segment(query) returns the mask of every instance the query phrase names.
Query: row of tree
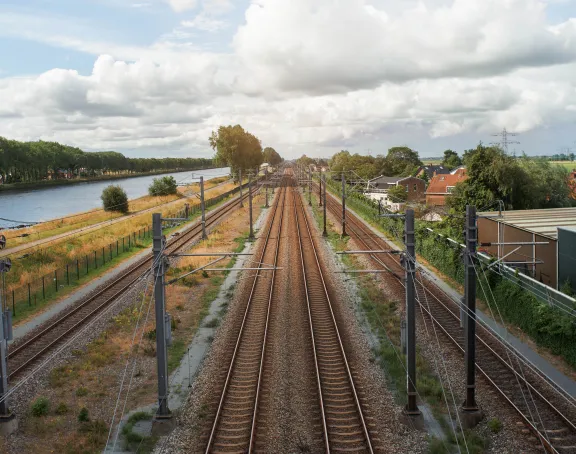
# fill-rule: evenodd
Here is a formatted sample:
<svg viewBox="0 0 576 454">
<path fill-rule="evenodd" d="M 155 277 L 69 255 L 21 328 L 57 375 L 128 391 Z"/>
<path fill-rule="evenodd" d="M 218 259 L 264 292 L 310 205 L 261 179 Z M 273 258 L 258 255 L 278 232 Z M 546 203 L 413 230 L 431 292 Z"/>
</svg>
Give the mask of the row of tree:
<svg viewBox="0 0 576 454">
<path fill-rule="evenodd" d="M 535 158 L 524 155 L 517 158 L 509 155 L 500 148 L 491 146 L 487 147 L 481 144 L 477 148 L 465 151 L 462 161 L 467 169 L 468 178 L 464 181 L 457 184 L 452 195 L 448 200 L 448 206 L 455 213 L 463 213 L 467 204 L 474 205 L 481 209 L 495 209 L 497 200 L 502 200 L 508 209 L 532 209 L 569 207 L 575 204 L 573 189 L 569 177 L 569 172 L 565 167 L 551 163 L 548 158 Z"/>
<path fill-rule="evenodd" d="M 234 174 L 240 170 L 245 171 L 249 169 L 255 169 L 265 162 L 274 166 L 280 164 L 283 160 L 279 154 L 272 148 L 268 147 L 263 150 L 260 139 L 246 130 L 241 125 L 220 126 L 217 131 L 213 131 L 209 139 L 210 146 L 216 151 L 215 162 L 221 165 L 225 165 L 230 166 Z"/>
<path fill-rule="evenodd" d="M 371 179 L 381 175 L 388 176 L 409 176 L 415 173 L 419 166 L 423 166 L 417 151 L 404 146 L 390 148 L 386 156 L 380 155 L 375 157 L 356 154 L 352 155 L 349 151 L 344 150 L 334 155 L 330 160 L 330 169 L 334 172 L 341 172 L 345 170 L 354 170 L 362 179 Z"/>
<path fill-rule="evenodd" d="M 51 179 L 85 177 L 115 173 L 124 173 L 128 172 L 137 173 L 170 170 L 192 170 L 214 166 L 211 158 L 129 158 L 120 153 L 111 151 L 101 152 L 86 152 L 78 148 L 65 145 L 55 142 L 38 141 L 34 142 L 21 142 L 0 137 L 0 181 L 4 183 L 33 182 Z"/>
</svg>

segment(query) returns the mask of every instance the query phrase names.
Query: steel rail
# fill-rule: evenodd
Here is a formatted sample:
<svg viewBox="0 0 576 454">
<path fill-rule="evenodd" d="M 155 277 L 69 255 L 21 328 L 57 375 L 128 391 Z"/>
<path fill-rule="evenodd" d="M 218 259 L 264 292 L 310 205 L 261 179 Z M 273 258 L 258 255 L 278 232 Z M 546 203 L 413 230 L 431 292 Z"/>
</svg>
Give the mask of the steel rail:
<svg viewBox="0 0 576 454">
<path fill-rule="evenodd" d="M 370 436 L 356 388 L 338 326 L 322 269 L 318 256 L 312 233 L 302 201 L 301 197 L 298 197 L 299 201 L 300 211 L 303 217 L 306 229 L 304 233 L 308 234 L 312 248 L 311 249 L 314 255 L 314 262 L 317 268 L 322 284 L 323 290 L 330 313 L 331 320 L 337 337 L 339 349 L 345 366 L 347 376 L 356 406 L 364 435 L 370 453 L 374 452 Z M 315 330 L 312 315 L 310 296 L 310 290 L 306 280 L 306 274 L 307 265 L 304 259 L 304 250 L 300 228 L 301 217 L 298 214 L 298 208 L 295 202 L 295 207 L 297 222 L 297 228 L 300 250 L 302 269 L 306 292 L 306 296 L 311 334 L 318 386 L 318 390 L 320 398 L 327 452 L 330 453 L 330 445 L 323 396 L 323 391 L 320 377 L 321 373 L 318 364 L 318 353 L 315 340 Z"/>
<path fill-rule="evenodd" d="M 232 356 L 227 372 L 226 378 L 210 433 L 205 452 L 209 454 L 216 436 L 222 412 L 235 365 L 241 342 L 255 292 L 256 285 L 260 276 L 256 274 L 253 281 L 246 308 L 244 313 Z M 280 242 L 280 236 L 282 227 L 284 211 L 284 203 L 286 196 L 286 188 L 282 187 L 282 203 L 280 203 L 281 196 L 279 195 L 274 206 L 274 211 L 270 220 L 259 262 L 263 262 L 265 256 L 279 206 L 282 206 L 279 222 L 274 267 L 278 256 L 278 249 Z M 259 394 L 259 390 L 265 347 L 269 314 L 274 284 L 275 272 L 270 283 L 270 292 L 268 304 L 265 330 L 259 369 L 259 374 L 257 386 L 257 392 L 252 417 L 248 452 L 252 452 L 252 446 L 254 439 L 255 424 Z"/>
<path fill-rule="evenodd" d="M 90 318 L 95 315 L 120 296 L 131 288 L 133 284 L 141 278 L 146 272 L 145 270 L 134 279 L 129 279 L 132 275 L 145 269 L 152 261 L 152 257 L 145 257 L 129 268 L 117 278 L 106 284 L 94 294 L 66 313 L 31 337 L 17 344 L 14 348 L 9 350 L 8 359 L 12 360 L 53 331 L 70 318 L 86 308 L 116 286 L 128 278 L 128 283 L 121 288 L 85 316 L 78 322 L 45 345 L 30 358 L 10 372 L 9 378 L 13 378 L 30 364 L 47 351 L 55 344 L 67 336 Z M 168 243 L 167 250 L 176 251 L 201 233 L 201 223 L 197 222 L 185 232 Z M 210 227 L 230 212 L 229 210 L 240 203 L 239 199 L 235 198 L 210 213 L 206 220 Z M 248 198 L 248 194 L 243 197 Z"/>
<path fill-rule="evenodd" d="M 502 364 L 520 380 L 563 421 L 576 432 L 576 427 L 572 421 L 567 417 L 551 402 L 536 389 L 524 376 L 520 374 L 491 347 L 486 342 L 478 333 L 477 338 L 486 349 Z M 489 373 L 480 366 L 476 364 L 478 370 L 494 387 L 517 412 L 535 435 L 545 446 L 548 451 L 554 453 L 558 452 L 543 433 L 534 424 L 528 417 L 511 399 L 506 393 L 491 377 Z M 387 244 L 385 240 L 377 238 L 362 225 L 362 221 L 357 220 L 355 216 L 350 215 L 347 224 L 349 228 L 353 225 L 351 232 L 355 234 L 354 238 L 360 241 L 368 250 L 372 247 L 366 242 L 365 238 L 369 238 L 376 246 L 381 247 L 381 243 Z M 420 306 L 428 313 L 431 319 L 463 353 L 464 351 L 459 342 L 454 338 L 437 318 L 419 301 Z M 451 310 L 429 289 L 420 284 L 420 288 L 429 295 L 451 315 L 456 319 L 460 318 Z M 390 269 L 380 258 L 373 254 L 369 254 L 372 259 L 386 270 L 405 288 L 405 285 L 395 272 Z M 339 213 L 338 209 L 339 205 L 330 194 L 329 205 L 330 203 L 332 213 L 338 217 Z M 437 290 L 444 293 L 436 284 L 426 279 L 427 283 Z M 512 352 L 509 347 L 501 343 L 502 347 Z M 357 228 L 364 236 L 360 235 L 353 229 Z M 394 257 L 389 258 L 399 265 Z"/>
</svg>

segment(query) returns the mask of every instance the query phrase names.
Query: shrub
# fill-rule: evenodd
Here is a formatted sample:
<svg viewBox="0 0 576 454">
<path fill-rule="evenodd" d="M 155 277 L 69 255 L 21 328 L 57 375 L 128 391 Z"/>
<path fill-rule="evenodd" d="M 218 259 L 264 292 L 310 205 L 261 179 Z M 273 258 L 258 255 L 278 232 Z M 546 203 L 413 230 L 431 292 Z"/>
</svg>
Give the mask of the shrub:
<svg viewBox="0 0 576 454">
<path fill-rule="evenodd" d="M 68 407 L 65 402 L 60 402 L 54 411 L 56 415 L 57 414 L 59 415 L 66 414 L 68 411 Z"/>
<path fill-rule="evenodd" d="M 499 433 L 502 429 L 502 422 L 497 418 L 493 418 L 488 421 L 488 426 L 490 430 L 494 433 Z"/>
<path fill-rule="evenodd" d="M 88 390 L 84 387 L 81 387 L 76 390 L 76 396 L 83 397 L 81 396 L 86 396 L 88 394 Z"/>
<path fill-rule="evenodd" d="M 128 198 L 126 193 L 122 187 L 118 185 L 110 185 L 103 190 L 101 197 L 103 205 L 105 211 L 115 211 L 123 213 L 127 213 L 129 209 Z"/>
<path fill-rule="evenodd" d="M 49 400 L 45 397 L 38 397 L 40 398 L 36 399 L 32 405 L 31 410 L 32 415 L 36 417 L 39 417 L 47 415 L 49 410 L 50 404 Z"/>
<path fill-rule="evenodd" d="M 82 407 L 78 415 L 78 421 L 81 422 L 88 422 L 90 421 L 88 409 L 86 407 Z"/>
<path fill-rule="evenodd" d="M 165 176 L 161 178 L 154 178 L 152 183 L 149 187 L 148 191 L 150 196 L 164 196 L 173 194 L 177 194 L 177 183 L 173 176 Z"/>
</svg>

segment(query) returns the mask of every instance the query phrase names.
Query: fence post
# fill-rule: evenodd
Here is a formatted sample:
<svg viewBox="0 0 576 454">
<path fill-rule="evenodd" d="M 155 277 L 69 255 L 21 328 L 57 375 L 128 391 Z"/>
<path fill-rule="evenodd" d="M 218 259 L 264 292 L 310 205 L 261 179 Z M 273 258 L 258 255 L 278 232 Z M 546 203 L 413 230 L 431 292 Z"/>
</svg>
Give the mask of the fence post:
<svg viewBox="0 0 576 454">
<path fill-rule="evenodd" d="M 79 261 L 79 259 L 77 259 L 76 262 L 77 276 L 77 280 L 81 279 L 80 278 Z"/>
<path fill-rule="evenodd" d="M 13 315 L 16 316 L 15 303 L 15 294 L 13 289 L 12 291 L 12 301 L 13 311 Z"/>
<path fill-rule="evenodd" d="M 68 287 L 70 285 L 69 274 L 69 264 L 66 264 L 66 275 L 67 283 Z"/>
<path fill-rule="evenodd" d="M 55 279 L 55 287 L 57 293 L 58 291 L 58 278 L 57 271 L 56 269 L 54 273 Z"/>
<path fill-rule="evenodd" d="M 31 307 L 31 294 L 30 283 L 27 284 L 28 292 L 28 297 L 29 307 Z"/>
<path fill-rule="evenodd" d="M 102 248 L 102 252 L 103 266 L 106 262 L 105 261 L 105 247 Z"/>
<path fill-rule="evenodd" d="M 116 244 L 116 254 L 118 257 L 119 253 L 119 242 L 117 239 Z"/>
<path fill-rule="evenodd" d="M 123 251 L 124 253 L 125 251 L 125 237 L 122 237 Z"/>
<path fill-rule="evenodd" d="M 128 238 L 129 241 L 127 242 L 129 243 L 128 245 L 128 249 L 131 249 L 131 236 L 129 233 Z"/>
<path fill-rule="evenodd" d="M 87 255 L 85 256 L 86 264 L 86 274 L 90 273 L 89 272 L 89 260 Z"/>
<path fill-rule="evenodd" d="M 110 260 L 112 260 L 112 242 L 111 244 L 110 242 L 109 247 Z"/>
<path fill-rule="evenodd" d="M 43 299 L 45 299 L 45 278 L 46 277 L 42 276 L 42 285 Z"/>
<path fill-rule="evenodd" d="M 94 269 L 97 269 L 97 254 L 95 250 L 94 253 Z"/>
</svg>

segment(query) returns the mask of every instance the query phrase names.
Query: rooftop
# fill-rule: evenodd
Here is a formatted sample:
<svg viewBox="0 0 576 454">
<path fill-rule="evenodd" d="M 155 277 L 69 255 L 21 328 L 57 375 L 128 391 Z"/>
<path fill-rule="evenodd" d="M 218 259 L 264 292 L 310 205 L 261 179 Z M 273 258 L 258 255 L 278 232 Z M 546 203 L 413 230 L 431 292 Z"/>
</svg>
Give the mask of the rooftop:
<svg viewBox="0 0 576 454">
<path fill-rule="evenodd" d="M 514 210 L 502 212 L 502 217 L 493 218 L 494 221 L 500 222 L 541 235 L 546 236 L 552 239 L 558 239 L 557 227 L 572 228 L 576 227 L 576 207 L 570 208 L 537 209 L 535 210 Z M 478 215 L 497 215 L 497 212 L 482 212 Z"/>
</svg>

